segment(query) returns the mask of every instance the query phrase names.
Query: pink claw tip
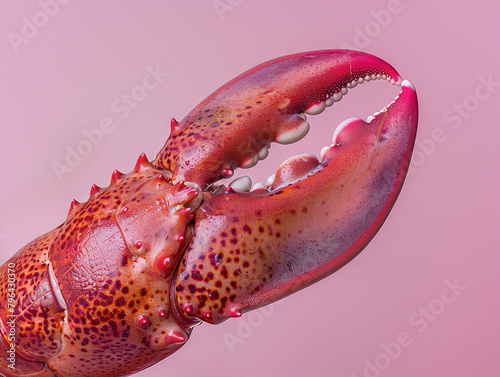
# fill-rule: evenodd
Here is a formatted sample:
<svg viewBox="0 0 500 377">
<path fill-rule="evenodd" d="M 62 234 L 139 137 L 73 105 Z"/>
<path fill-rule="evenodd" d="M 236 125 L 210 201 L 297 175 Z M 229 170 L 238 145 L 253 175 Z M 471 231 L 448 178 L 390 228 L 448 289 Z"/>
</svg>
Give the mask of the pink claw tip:
<svg viewBox="0 0 500 377">
<path fill-rule="evenodd" d="M 177 331 L 173 331 L 171 335 L 167 335 L 166 338 L 167 343 L 181 343 L 186 341 L 186 337 L 181 333 Z"/>
<path fill-rule="evenodd" d="M 182 181 L 178 181 L 175 185 L 175 190 L 178 191 L 184 186 L 185 181 L 181 180 Z"/>
<path fill-rule="evenodd" d="M 93 185 L 92 185 L 90 193 L 91 197 L 92 196 L 96 194 L 100 191 L 100 187 L 95 184 Z"/>
<path fill-rule="evenodd" d="M 171 132 L 173 132 L 176 128 L 177 130 L 178 125 L 179 125 L 175 118 L 172 118 L 171 121 Z"/>
<path fill-rule="evenodd" d="M 113 174 L 112 172 L 111 183 L 116 183 L 119 178 L 122 177 L 123 174 L 117 170 L 114 170 Z"/>
<path fill-rule="evenodd" d="M 234 308 L 231 312 L 231 315 L 234 317 L 241 317 L 242 315 L 242 314 L 239 310 L 235 309 Z"/>
<path fill-rule="evenodd" d="M 139 157 L 137 161 L 136 165 L 134 169 L 134 171 L 138 172 L 140 170 L 141 166 L 145 164 L 149 164 L 149 162 L 147 158 L 145 153 L 142 153 Z"/>
</svg>

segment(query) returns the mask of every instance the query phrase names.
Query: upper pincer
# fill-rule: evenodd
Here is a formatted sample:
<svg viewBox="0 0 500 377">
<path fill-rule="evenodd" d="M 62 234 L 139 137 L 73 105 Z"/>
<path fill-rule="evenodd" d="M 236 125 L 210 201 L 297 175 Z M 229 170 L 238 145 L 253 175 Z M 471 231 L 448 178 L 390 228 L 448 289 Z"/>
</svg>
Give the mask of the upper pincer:
<svg viewBox="0 0 500 377">
<path fill-rule="evenodd" d="M 287 144 L 295 142 L 305 136 L 310 127 L 303 114 L 305 112 L 315 113 L 338 100 L 351 88 L 364 80 L 385 79 L 394 84 L 400 84 L 402 80 L 394 68 L 384 61 L 372 55 L 349 50 L 328 50 L 302 53 L 274 59 L 249 70 L 222 86 L 197 106 L 181 121 L 172 120 L 170 137 L 153 162 L 154 166 L 172 171 L 174 179 L 195 182 L 201 187 L 232 175 L 237 167 L 249 168 L 267 155 L 267 149 L 272 142 Z"/>
</svg>

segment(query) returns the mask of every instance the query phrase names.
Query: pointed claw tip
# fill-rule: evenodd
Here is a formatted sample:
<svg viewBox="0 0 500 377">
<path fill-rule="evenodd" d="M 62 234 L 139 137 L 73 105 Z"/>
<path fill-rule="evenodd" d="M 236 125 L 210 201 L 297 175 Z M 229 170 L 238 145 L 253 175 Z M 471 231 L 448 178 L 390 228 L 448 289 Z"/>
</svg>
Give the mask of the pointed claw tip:
<svg viewBox="0 0 500 377">
<path fill-rule="evenodd" d="M 76 206 L 80 204 L 76 199 L 73 199 L 71 203 L 71 209 L 75 208 Z"/>
<path fill-rule="evenodd" d="M 91 188 L 90 195 L 91 196 L 93 196 L 97 194 L 101 189 L 100 187 L 95 184 L 93 184 Z"/>
<path fill-rule="evenodd" d="M 111 184 L 115 184 L 123 175 L 120 171 L 116 170 L 113 171 L 111 179 Z"/>
<path fill-rule="evenodd" d="M 168 335 L 165 336 L 165 342 L 168 344 L 180 343 L 184 343 L 187 339 L 181 332 L 177 331 L 172 331 L 172 333 Z"/>
<path fill-rule="evenodd" d="M 401 84 L 401 86 L 409 88 L 413 90 L 414 92 L 415 90 L 415 88 L 413 84 L 408 80 L 403 80 Z"/>
<path fill-rule="evenodd" d="M 174 118 L 172 118 L 171 121 L 171 132 L 175 131 L 177 128 L 179 124 L 178 123 L 176 119 Z"/>
<path fill-rule="evenodd" d="M 134 169 L 135 172 L 137 172 L 140 170 L 141 166 L 145 165 L 149 165 L 149 162 L 147 158 L 145 153 L 142 153 L 139 157 L 137 161 L 136 165 Z"/>
</svg>

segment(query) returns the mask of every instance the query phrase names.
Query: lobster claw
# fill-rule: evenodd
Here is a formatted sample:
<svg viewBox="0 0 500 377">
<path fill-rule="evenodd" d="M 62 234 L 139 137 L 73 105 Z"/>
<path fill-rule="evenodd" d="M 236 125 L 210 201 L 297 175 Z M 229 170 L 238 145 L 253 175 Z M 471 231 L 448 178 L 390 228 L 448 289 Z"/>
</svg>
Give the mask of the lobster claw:
<svg viewBox="0 0 500 377">
<path fill-rule="evenodd" d="M 402 187 L 415 141 L 418 113 L 416 93 L 411 83 L 403 80 L 389 64 L 371 55 L 347 50 L 331 50 L 293 55 L 265 63 L 241 75 L 219 89 L 199 105 L 179 123 L 173 120 L 170 138 L 153 163 L 157 167 L 172 170 L 174 180 L 187 180 L 204 187 L 230 175 L 238 167 L 249 167 L 265 156 L 269 142 L 292 143 L 305 136 L 310 127 L 302 113 L 317 113 L 341 98 L 351 88 L 364 81 L 383 78 L 401 87 L 401 91 L 394 101 L 366 121 L 349 118 L 336 128 L 331 144 L 323 148 L 320 159 L 308 154 L 294 157 L 284 162 L 277 171 L 276 178 L 261 189 L 249 192 L 237 192 L 230 190 L 205 191 L 202 203 L 195 213 L 195 225 L 193 238 L 179 267 L 173 288 L 183 315 L 215 323 L 276 301 L 329 275 L 354 258 L 372 239 L 387 217 Z"/>
</svg>

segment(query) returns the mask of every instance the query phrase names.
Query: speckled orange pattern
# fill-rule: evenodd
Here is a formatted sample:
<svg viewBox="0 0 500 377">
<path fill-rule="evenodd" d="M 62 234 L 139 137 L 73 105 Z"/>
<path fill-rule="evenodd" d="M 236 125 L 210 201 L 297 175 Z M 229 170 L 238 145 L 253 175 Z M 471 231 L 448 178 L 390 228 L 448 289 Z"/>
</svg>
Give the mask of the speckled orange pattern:
<svg viewBox="0 0 500 377">
<path fill-rule="evenodd" d="M 192 217 L 189 208 L 182 207 L 196 196 L 196 189 L 180 184 L 175 186 L 158 170 L 151 167 L 145 157 L 141 157 L 134 171 L 126 175 L 114 173 L 110 187 L 103 189 L 93 186 L 88 203 L 72 203 L 66 222 L 60 227 L 29 244 L 9 261 L 15 263 L 18 278 L 16 316 L 16 323 L 19 334 L 17 349 L 18 355 L 32 361 L 47 361 L 49 367 L 59 375 L 100 376 L 117 376 L 139 370 L 160 360 L 179 349 L 189 337 L 190 329 L 181 327 L 171 315 L 169 300 L 171 276 L 184 243 L 187 229 Z M 53 264 L 54 271 L 68 310 L 62 310 L 54 296 L 48 276 L 48 261 Z M 0 315 L 3 323 L 7 323 L 6 282 L 0 283 Z M 183 206 L 174 212 L 172 207 Z"/>
</svg>

